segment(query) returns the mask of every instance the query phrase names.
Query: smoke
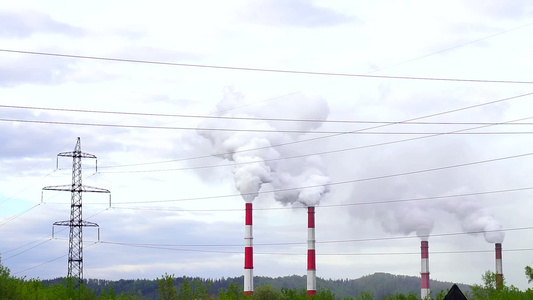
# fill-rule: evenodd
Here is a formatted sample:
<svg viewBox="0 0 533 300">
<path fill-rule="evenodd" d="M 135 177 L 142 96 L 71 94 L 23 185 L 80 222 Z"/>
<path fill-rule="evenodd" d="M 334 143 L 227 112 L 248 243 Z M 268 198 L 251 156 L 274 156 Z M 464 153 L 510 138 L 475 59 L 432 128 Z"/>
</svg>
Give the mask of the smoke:
<svg viewBox="0 0 533 300">
<path fill-rule="evenodd" d="M 299 163 L 300 167 L 295 164 L 288 164 L 284 166 L 285 171 L 279 171 L 272 184 L 278 191 L 274 193 L 275 200 L 285 204 L 293 203 L 297 201 L 307 206 L 314 206 L 318 205 L 323 196 L 330 191 L 328 184 L 330 183 L 329 177 L 325 175 L 325 168 L 322 159 L 318 156 L 309 156 Z M 304 189 L 298 189 L 293 187 L 307 187 Z"/>
<path fill-rule="evenodd" d="M 408 235 L 414 232 L 422 240 L 427 241 L 434 225 L 434 220 L 428 211 L 420 207 L 413 205 L 407 205 L 401 208 L 384 212 L 380 217 L 381 224 L 384 230 L 391 233 L 401 233 L 405 235 Z"/>
<path fill-rule="evenodd" d="M 450 222 L 447 218 L 448 213 L 453 215 L 464 232 L 478 232 L 483 233 L 486 241 L 490 243 L 502 242 L 505 234 L 498 230 L 503 227 L 486 206 L 481 197 L 433 198 L 442 196 L 468 194 L 476 191 L 488 189 L 486 182 L 471 180 L 479 177 L 479 166 L 475 169 L 455 168 L 446 170 L 401 176 L 366 182 L 357 186 L 348 202 L 377 202 L 374 204 L 354 207 L 351 211 L 352 215 L 360 219 L 369 219 L 379 224 L 386 233 L 409 235 L 415 233 L 423 240 L 427 240 L 435 227 L 441 221 Z M 410 171 L 430 169 L 440 166 L 451 166 L 463 161 L 474 161 L 479 158 L 474 157 L 468 146 L 464 141 L 456 139 L 425 141 L 419 141 L 419 147 L 411 147 L 407 144 L 396 145 L 393 153 L 388 148 L 371 152 L 364 160 L 358 161 L 360 178 L 369 178 L 392 174 L 399 174 Z M 391 200 L 401 200 L 404 199 L 422 199 L 418 201 L 402 201 L 386 203 Z"/>
<path fill-rule="evenodd" d="M 505 233 L 501 231 L 502 226 L 498 220 L 492 216 L 488 210 L 481 205 L 483 199 L 474 197 L 461 197 L 460 199 L 456 199 L 448 202 L 443 206 L 444 210 L 456 216 L 456 217 L 460 222 L 461 227 L 464 231 L 475 235 L 482 232 L 486 241 L 489 243 L 502 243 L 505 237 Z M 466 193 L 464 189 L 453 192 L 457 194 Z"/>
<path fill-rule="evenodd" d="M 326 120 L 329 110 L 326 101 L 320 98 L 309 98 L 299 93 L 274 99 L 265 105 L 247 106 L 243 108 L 244 96 L 230 88 L 225 91 L 223 99 L 217 104 L 217 115 L 225 117 L 254 118 L 250 120 L 206 119 L 198 127 L 213 128 L 234 128 L 252 130 L 272 130 L 272 132 L 236 131 L 197 131 L 200 135 L 209 141 L 213 154 L 221 158 L 235 163 L 233 174 L 235 186 L 245 201 L 249 203 L 255 199 L 264 185 L 270 183 L 275 190 L 281 190 L 274 193 L 274 198 L 284 204 L 298 202 L 308 205 L 317 205 L 329 189 L 327 185 L 330 181 L 320 156 L 303 156 L 297 151 L 303 147 L 273 146 L 294 142 L 306 136 L 305 131 L 309 131 L 319 128 L 322 124 L 321 120 Z M 276 119 L 320 120 L 316 122 L 293 121 L 289 122 L 272 120 Z M 293 133 L 279 132 L 282 130 L 302 131 Z M 280 160 L 282 158 L 296 156 L 296 158 Z"/>
</svg>

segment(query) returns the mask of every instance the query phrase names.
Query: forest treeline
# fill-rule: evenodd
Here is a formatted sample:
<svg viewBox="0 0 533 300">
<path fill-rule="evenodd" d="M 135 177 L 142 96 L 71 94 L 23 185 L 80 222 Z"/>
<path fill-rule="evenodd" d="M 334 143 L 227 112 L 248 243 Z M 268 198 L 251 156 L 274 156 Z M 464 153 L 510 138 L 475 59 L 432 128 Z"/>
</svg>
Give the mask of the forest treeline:
<svg viewBox="0 0 533 300">
<path fill-rule="evenodd" d="M 120 280 L 116 281 L 89 279 L 79 286 L 74 281 L 63 278 L 42 281 L 37 279 L 18 278 L 11 275 L 8 268 L 0 266 L 0 299 L 11 299 L 15 300 L 38 299 L 42 300 L 71 299 L 95 300 L 100 299 L 117 299 L 121 300 L 134 299 L 139 300 L 146 299 L 183 300 L 195 299 L 232 300 L 248 299 L 277 300 L 300 300 L 309 299 L 314 300 L 414 300 L 419 299 L 419 290 L 420 278 L 379 273 L 363 277 L 356 280 L 317 280 L 318 290 L 317 294 L 309 298 L 305 289 L 305 277 L 296 275 L 277 278 L 255 277 L 255 288 L 253 298 L 243 294 L 242 277 L 214 279 L 208 279 L 188 277 L 178 277 L 166 274 L 155 280 Z M 496 276 L 489 271 L 482 276 L 484 284 L 470 286 L 461 285 L 461 290 L 472 300 L 499 299 L 533 299 L 533 290 L 521 291 L 512 286 L 505 286 L 501 288 L 495 288 Z M 432 282 L 432 299 L 443 300 L 452 283 Z M 437 290 L 435 285 L 443 284 L 447 287 Z M 412 286 L 408 286 L 410 281 L 414 281 Z M 357 288 L 358 292 L 351 292 Z"/>
<path fill-rule="evenodd" d="M 384 273 L 376 273 L 374 274 L 365 276 L 358 279 L 325 279 L 317 278 L 317 284 L 318 290 L 328 290 L 335 294 L 339 299 L 349 298 L 364 292 L 370 293 L 377 299 L 381 299 L 385 296 L 393 294 L 403 294 L 407 295 L 411 293 L 417 295 L 420 293 L 420 277 L 396 275 Z M 141 294 L 147 299 L 157 299 L 158 281 L 145 279 L 109 281 L 110 280 L 87 279 L 84 283 L 98 294 L 112 286 L 116 293 Z M 268 286 L 275 290 L 281 291 L 283 289 L 299 291 L 302 287 L 306 287 L 306 276 L 301 276 L 294 275 L 274 278 L 258 276 L 254 276 L 254 283 L 256 287 Z M 182 285 L 186 279 L 189 283 L 198 282 L 208 287 L 211 294 L 217 295 L 219 291 L 227 289 L 231 285 L 242 285 L 243 280 L 243 276 L 238 277 L 233 277 L 214 279 L 208 279 L 196 277 L 173 277 L 173 284 L 176 288 Z M 436 291 L 447 290 L 454 284 L 450 282 L 431 281 L 432 289 Z M 53 283 L 58 284 L 62 282 L 62 278 L 43 281 L 47 284 Z M 470 291 L 469 285 L 459 284 L 459 287 L 466 292 Z"/>
</svg>

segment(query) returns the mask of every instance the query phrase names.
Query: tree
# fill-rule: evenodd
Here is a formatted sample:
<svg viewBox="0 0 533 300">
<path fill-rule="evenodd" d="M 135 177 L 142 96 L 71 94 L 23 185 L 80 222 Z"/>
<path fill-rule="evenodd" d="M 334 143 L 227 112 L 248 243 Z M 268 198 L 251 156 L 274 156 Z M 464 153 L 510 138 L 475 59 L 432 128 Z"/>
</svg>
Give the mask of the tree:
<svg viewBox="0 0 533 300">
<path fill-rule="evenodd" d="M 169 275 L 166 273 L 160 278 L 162 279 L 157 278 L 158 284 L 158 294 L 161 299 L 166 300 L 174 300 L 178 299 L 176 294 L 177 292 L 174 288 L 174 282 L 175 278 L 174 275 Z"/>
<path fill-rule="evenodd" d="M 533 270 L 530 266 L 526 266 L 525 269 L 525 273 L 528 280 L 528 283 L 531 283 L 533 280 Z"/>
<path fill-rule="evenodd" d="M 282 300 L 287 299 L 281 292 L 273 288 L 269 285 L 265 285 L 259 287 L 254 290 L 254 294 L 253 299 L 264 300 Z"/>
<path fill-rule="evenodd" d="M 218 298 L 220 300 L 237 300 L 242 299 L 244 298 L 243 287 L 238 283 L 230 283 L 230 284 L 227 289 L 227 290 L 222 289 L 219 291 Z"/>
<path fill-rule="evenodd" d="M 375 300 L 375 298 L 371 292 L 369 291 L 362 291 L 356 298 L 356 300 Z"/>
<path fill-rule="evenodd" d="M 191 285 L 190 284 L 186 277 L 184 277 L 184 279 L 182 283 L 179 287 L 178 295 L 177 299 L 181 300 L 185 300 L 194 299 Z"/>
</svg>

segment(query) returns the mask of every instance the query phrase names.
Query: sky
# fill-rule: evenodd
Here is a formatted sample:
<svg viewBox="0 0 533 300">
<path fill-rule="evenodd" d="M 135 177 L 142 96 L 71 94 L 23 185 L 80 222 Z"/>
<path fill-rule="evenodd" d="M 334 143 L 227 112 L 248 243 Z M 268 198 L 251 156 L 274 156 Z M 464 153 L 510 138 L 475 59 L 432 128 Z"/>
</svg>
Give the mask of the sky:
<svg viewBox="0 0 533 300">
<path fill-rule="evenodd" d="M 306 275 L 307 205 L 316 206 L 317 277 L 350 280 L 376 272 L 420 276 L 420 239 L 429 240 L 431 279 L 470 284 L 480 283 L 483 272 L 495 269 L 494 242 L 503 242 L 503 272 L 507 283 L 525 290 L 528 286 L 523 267 L 533 264 L 533 238 L 531 165 L 533 161 L 533 77 L 533 3 L 523 0 L 369 1 L 111 1 L 72 2 L 25 0 L 0 4 L 0 248 L 2 262 L 15 276 L 46 279 L 67 276 L 68 228 L 51 224 L 70 219 L 69 192 L 42 191 L 43 187 L 70 184 L 72 159 L 56 155 L 73 150 L 79 136 L 82 151 L 96 155 L 98 159 L 83 159 L 83 184 L 111 190 L 111 205 L 107 194 L 83 193 L 83 219 L 99 224 L 99 230 L 84 227 L 84 278 L 116 279 L 155 278 L 168 274 L 214 278 L 240 276 L 244 273 L 244 203 L 251 202 L 254 208 L 254 276 Z"/>
</svg>

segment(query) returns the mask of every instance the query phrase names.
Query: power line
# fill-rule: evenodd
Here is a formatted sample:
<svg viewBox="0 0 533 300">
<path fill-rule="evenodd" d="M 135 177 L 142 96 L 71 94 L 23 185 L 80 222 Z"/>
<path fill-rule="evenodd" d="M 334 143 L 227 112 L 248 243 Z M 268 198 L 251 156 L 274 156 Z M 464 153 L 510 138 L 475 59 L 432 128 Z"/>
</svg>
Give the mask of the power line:
<svg viewBox="0 0 533 300">
<path fill-rule="evenodd" d="M 34 269 L 50 263 L 58 260 L 67 256 L 69 254 L 65 254 L 65 255 L 60 256 L 45 262 L 31 267 L 17 272 L 12 273 L 15 275 L 18 274 Z"/>
<path fill-rule="evenodd" d="M 392 68 L 401 65 L 409 63 L 429 57 L 434 55 L 439 54 L 453 50 L 464 46 L 472 44 L 497 36 L 517 30 L 533 25 L 533 23 L 529 23 L 524 25 L 507 30 L 503 31 L 490 35 L 474 40 L 464 43 L 448 48 L 419 57 L 413 58 L 393 65 L 382 68 L 372 70 L 372 72 L 378 72 L 384 69 Z"/>
<path fill-rule="evenodd" d="M 446 199 L 450 198 L 474 196 L 523 191 L 532 190 L 533 187 L 525 187 L 521 188 L 510 189 L 468 193 L 448 195 L 442 196 L 422 197 L 402 199 L 397 199 L 374 201 L 350 203 L 332 204 L 322 204 L 317 207 L 322 208 L 332 208 L 354 206 L 374 205 L 398 203 Z M 156 208 L 152 207 L 122 207 L 113 206 L 112 209 L 138 210 L 155 211 L 165 211 L 188 212 L 231 212 L 242 211 L 244 210 L 241 208 L 211 209 L 183 209 L 179 208 L 175 209 L 167 207 Z M 290 210 L 303 209 L 307 207 L 291 206 L 285 207 L 266 207 L 254 208 L 254 211 L 283 210 Z M 130 203 L 115 203 L 115 205 L 126 204 Z M 64 204 L 62 203 L 52 203 L 55 204 Z M 159 201 L 150 201 L 150 203 Z M 234 196 L 240 196 L 239 194 Z"/>
<path fill-rule="evenodd" d="M 3 226 L 8 223 L 14 220 L 28 212 L 33 209 L 42 204 L 46 204 L 41 197 L 41 203 L 39 203 L 22 212 L 12 216 L 9 218 L 5 220 L 3 220 L 0 224 L 0 226 Z M 86 177 L 84 178 L 86 179 L 90 177 L 96 175 L 94 174 L 93 174 Z M 43 178 L 51 174 L 58 170 L 54 170 L 53 172 L 43 177 Z M 1 201 L 0 205 L 6 201 L 8 200 L 6 200 L 2 202 Z M 57 196 L 58 195 L 52 197 L 52 198 Z"/>
<path fill-rule="evenodd" d="M 100 241 L 100 243 L 104 244 L 146 247 L 165 247 L 163 248 L 177 247 L 241 247 L 245 245 L 243 243 L 231 244 L 173 244 L 151 243 L 132 243 L 122 242 Z M 414 239 L 418 239 L 421 237 L 411 235 L 411 236 L 380 237 L 378 238 L 367 238 L 353 239 L 337 240 L 315 241 L 319 244 L 328 244 L 351 243 L 365 242 L 386 241 L 395 240 Z M 533 226 L 527 227 L 519 227 L 494 230 L 485 230 L 461 232 L 430 234 L 430 238 L 455 236 L 466 235 L 472 235 L 489 233 L 533 230 Z M 264 243 L 254 243 L 254 246 L 277 246 L 300 245 L 307 245 L 306 241 L 301 242 L 286 242 Z"/>
<path fill-rule="evenodd" d="M 317 253 L 318 256 L 385 256 L 408 255 L 420 255 L 420 252 L 364 252 L 362 253 Z M 210 250 L 186 249 L 181 249 L 161 247 L 151 246 L 137 246 L 126 244 L 114 244 L 117 245 L 141 248 L 145 248 L 176 251 L 185 252 L 208 253 L 231 254 L 237 254 L 241 255 L 243 251 L 232 251 Z M 468 254 L 489 253 L 493 253 L 495 250 L 459 250 L 455 251 L 430 251 L 430 255 L 449 254 Z M 290 256 L 301 256 L 308 255 L 305 253 L 292 253 L 270 252 L 254 252 L 254 255 L 267 255 Z M 65 257 L 66 255 L 61 256 L 23 270 L 13 273 L 14 275 L 22 273 L 42 266 Z M 514 249 L 501 249 L 505 252 L 518 252 L 533 251 L 533 248 L 518 248 Z M 106 242 L 96 242 L 84 247 L 87 248 L 99 244 L 106 244 Z"/>
<path fill-rule="evenodd" d="M 344 150 L 338 150 L 323 152 L 321 154 L 337 152 L 372 147 L 379 145 L 383 145 L 412 140 L 447 134 L 526 134 L 530 134 L 533 132 L 484 132 L 464 133 L 467 131 L 478 129 L 490 126 L 508 124 L 513 124 L 518 121 L 526 120 L 531 118 L 525 118 L 517 120 L 497 123 L 487 123 L 487 125 L 474 128 L 463 129 L 450 132 L 434 133 L 394 132 L 390 133 L 378 132 L 364 132 L 368 130 L 382 127 L 397 124 L 405 124 L 410 121 L 396 122 L 388 122 L 384 125 L 347 132 L 336 133 L 334 136 L 357 133 L 360 134 L 425 134 L 430 136 L 419 137 L 398 141 L 388 142 L 374 145 L 351 148 Z M 119 167 L 152 164 L 181 161 L 186 159 L 176 159 L 178 160 L 173 160 L 158 162 L 111 166 L 107 166 L 107 168 L 115 167 Z M 323 136 L 318 138 L 315 138 L 269 146 L 274 147 L 318 139 L 324 138 Z M 490 104 L 523 96 L 533 94 L 533 92 L 515 97 L 508 98 L 490 102 L 481 105 Z M 208 168 L 203 166 L 198 167 L 193 167 L 177 169 L 171 169 L 174 170 L 180 170 L 206 168 Z M 261 149 L 269 147 L 262 147 L 260 148 L 232 152 L 235 153 Z M 149 172 L 160 171 L 158 170 L 151 170 L 147 171 L 123 171 L 126 172 Z M 102 124 L 102 126 L 128 126 L 126 125 L 118 125 Z M 210 156 L 205 156 L 190 158 L 189 159 L 194 159 L 210 157 Z M 164 129 L 184 129 L 182 128 L 170 127 Z M 307 156 L 309 155 L 300 155 L 292 157 L 293 158 Z M 244 129 L 236 129 L 240 131 L 251 131 Z M 217 165 L 214 167 L 227 166 L 229 165 Z M 274 160 L 289 159 L 287 158 L 279 158 Z M 150 126 L 154 128 L 162 128 L 164 127 Z M 198 130 L 198 128 L 186 128 L 190 129 Z M 325 138 L 332 137 L 332 136 L 326 136 Z M 421 119 L 421 118 L 412 119 L 412 120 Z M 30 123 L 35 121 L 26 121 Z M 317 154 L 308 154 L 312 156 Z M 165 172 L 170 170 L 161 170 Z M 480 106 L 479 104 L 472 107 Z M 423 119 L 430 116 L 422 117 Z M 276 130 L 273 132 L 281 132 Z"/>
<path fill-rule="evenodd" d="M 387 142 L 367 145 L 320 152 L 314 152 L 309 154 L 305 154 L 261 160 L 238 163 L 236 162 L 226 164 L 222 164 L 203 166 L 196 166 L 179 168 L 151 170 L 137 170 L 115 171 L 108 171 L 98 172 L 107 174 L 114 173 L 136 173 L 159 172 L 178 171 L 224 167 L 234 167 L 239 165 L 243 165 L 291 159 L 311 156 L 316 155 L 321 155 L 330 154 L 354 150 L 357 150 L 386 145 L 435 137 L 443 135 L 462 134 L 468 131 L 503 124 L 511 124 L 516 121 L 531 119 L 532 117 L 510 121 L 486 125 L 472 128 L 468 128 L 454 131 L 431 134 L 418 137 Z M 127 164 L 123 166 L 107 166 L 102 168 L 112 168 L 128 166 Z"/>
<path fill-rule="evenodd" d="M 126 243 L 111 243 L 102 241 L 98 244 L 107 244 L 131 247 L 142 248 L 165 250 L 184 252 L 206 253 L 235 254 L 241 255 L 243 251 L 214 250 L 192 249 L 173 248 L 144 245 L 138 245 Z M 360 253 L 316 253 L 316 255 L 321 256 L 382 256 L 403 255 L 420 255 L 420 252 L 364 252 Z M 430 254 L 461 254 L 484 253 L 494 253 L 494 250 L 458 250 L 456 251 L 430 251 Z M 254 252 L 254 255 L 272 255 L 287 256 L 291 255 L 298 256 L 306 256 L 306 253 L 266 252 Z M 514 252 L 533 251 L 533 248 L 518 248 L 516 249 L 504 249 L 501 251 L 510 252 Z M 37 266 L 36 267 L 52 262 L 50 261 Z M 59 259 L 59 258 L 52 260 L 53 261 Z M 99 243 L 95 243 L 94 245 Z"/>
<path fill-rule="evenodd" d="M 33 244 L 42 240 L 47 239 L 51 239 L 51 236 L 49 235 L 46 236 L 28 243 L 22 245 L 15 248 L 10 249 L 10 250 L 0 252 L 3 254 L 9 253 L 20 249 Z"/>
<path fill-rule="evenodd" d="M 0 204 L 1 205 L 11 199 L 15 197 L 15 196 L 28 189 L 31 186 L 36 184 L 34 183 L 33 183 L 20 190 L 14 194 L 11 195 L 1 201 Z M 56 170 L 53 171 L 39 178 L 38 181 L 40 181 L 45 178 L 49 176 L 55 172 Z"/>
<path fill-rule="evenodd" d="M 0 226 L 2 226 L 12 221 L 26 213 L 37 207 L 41 205 L 41 203 L 39 203 L 31 207 L 16 215 L 10 217 L 5 220 L 3 220 L 0 224 Z"/>
<path fill-rule="evenodd" d="M 26 252 L 39 246 L 45 243 L 50 241 L 51 239 L 52 238 L 48 239 L 47 239 L 42 242 L 35 245 L 17 253 L 6 258 L 3 260 L 8 260 Z M 27 245 L 29 245 L 28 243 Z"/>
<path fill-rule="evenodd" d="M 42 242 L 36 245 L 10 256 L 4 259 L 4 260 L 8 260 L 19 255 L 37 247 L 38 246 L 43 244 L 51 240 L 52 240 L 52 236 L 48 235 L 47 236 L 17 247 L 6 251 L 1 252 L 3 253 L 7 253 L 15 251 L 25 247 L 31 245 L 44 239 L 47 239 Z M 101 214 L 103 212 L 108 210 L 108 208 L 106 208 L 86 218 L 86 219 L 90 219 L 97 215 Z M 65 231 L 68 229 L 65 227 L 56 231 L 56 233 L 63 232 L 61 231 Z"/>
<path fill-rule="evenodd" d="M 420 255 L 420 252 L 364 252 L 362 253 L 316 253 L 317 256 L 381 256 L 404 255 Z M 144 246 L 122 245 L 123 246 L 127 246 L 141 248 L 145 248 L 186 252 L 209 253 L 236 254 L 242 254 L 242 251 L 209 250 L 189 249 L 170 248 L 153 246 Z M 483 253 L 494 253 L 494 250 L 459 250 L 457 251 L 430 251 L 430 254 L 460 254 Z M 275 252 L 254 252 L 254 255 L 260 255 L 299 256 L 307 256 L 307 253 L 297 253 Z M 515 252 L 520 251 L 533 251 L 533 248 L 524 248 L 520 249 L 506 249 L 501 251 L 511 251 Z"/>
<path fill-rule="evenodd" d="M 504 157 L 490 159 L 458 164 L 414 171 L 410 171 L 386 175 L 377 176 L 343 181 L 333 182 L 326 184 L 326 185 L 331 186 L 353 183 L 375 180 L 390 178 L 400 176 L 410 175 L 430 172 L 461 167 L 493 162 L 524 157 L 533 155 L 533 151 L 532 153 L 527 153 Z M 259 191 L 256 193 L 246 194 L 248 193 L 200 197 L 179 199 L 151 201 L 144 201 L 124 202 L 121 204 L 155 203 L 170 202 L 201 200 L 225 198 L 237 197 L 241 196 L 261 194 L 268 194 L 272 193 L 307 189 L 321 187 L 325 185 L 312 185 L 311 186 L 291 187 L 293 188 L 276 189 L 265 191 Z"/>
<path fill-rule="evenodd" d="M 113 243 L 102 241 L 99 244 L 106 244 L 131 247 L 176 251 L 181 252 L 211 253 L 234 254 L 242 255 L 242 251 L 218 250 L 195 249 L 179 248 L 165 247 L 146 245 L 139 245 L 127 243 Z M 319 256 L 356 256 L 395 255 L 420 255 L 420 252 L 363 252 L 361 253 L 315 253 Z M 458 250 L 456 251 L 430 251 L 430 254 L 460 254 L 483 253 L 494 253 L 494 250 Z M 303 256 L 307 255 L 306 253 L 284 252 L 254 252 L 254 254 L 263 255 L 277 255 L 284 256 L 288 255 Z M 506 249 L 502 251 L 514 252 L 533 251 L 533 248 L 521 248 L 517 249 Z"/>
<path fill-rule="evenodd" d="M 42 124 L 65 125 L 85 126 L 104 127 L 126 128 L 145 129 L 183 130 L 204 131 L 242 132 L 273 133 L 289 133 L 312 134 L 347 134 L 370 135 L 417 135 L 440 134 L 444 134 L 437 132 L 383 132 L 355 130 L 356 131 L 333 131 L 317 130 L 313 131 L 305 130 L 291 130 L 269 129 L 256 129 L 234 128 L 212 128 L 190 127 L 157 126 L 143 125 L 132 125 L 120 124 L 98 123 L 73 122 L 57 121 L 32 120 L 16 119 L 9 119 L 1 118 L 0 121 L 7 122 L 35 123 Z M 524 131 L 502 132 L 484 132 L 462 133 L 447 133 L 445 134 L 480 135 L 500 135 L 523 134 L 533 134 L 533 131 Z"/>
<path fill-rule="evenodd" d="M 178 63 L 161 61 L 141 60 L 118 58 L 91 56 L 87 56 L 68 54 L 45 52 L 29 51 L 9 49 L 0 49 L 1 52 L 36 55 L 68 58 L 120 62 L 159 65 L 185 67 L 228 70 L 276 73 L 307 75 L 332 76 L 339 77 L 355 77 L 364 78 L 387 79 L 417 80 L 432 81 L 468 82 L 471 83 L 487 83 L 510 84 L 533 84 L 533 81 L 503 80 L 475 79 L 451 78 L 422 77 L 406 76 L 375 75 L 365 74 L 343 73 L 293 70 L 276 69 L 241 67 L 217 65 L 189 64 L 185 63 Z"/>
<path fill-rule="evenodd" d="M 175 114 L 155 113 L 130 112 L 126 111 L 116 111 L 94 110 L 59 108 L 26 106 L 4 105 L 0 104 L 0 108 L 24 109 L 33 110 L 44 110 L 49 111 L 72 112 L 102 114 L 129 115 L 141 116 L 158 117 L 193 118 L 204 119 L 236 120 L 253 121 L 268 121 L 291 122 L 329 123 L 367 124 L 379 124 L 402 125 L 533 125 L 533 122 L 510 123 L 492 122 L 403 122 L 399 123 L 394 121 L 380 121 L 358 120 L 332 120 L 326 119 L 322 120 L 318 119 L 306 119 L 284 118 L 243 117 L 231 116 L 196 115 Z"/>
<path fill-rule="evenodd" d="M 292 145 L 300 143 L 314 141 L 334 137 L 342 136 L 351 132 L 344 132 L 336 134 L 325 136 L 310 138 L 294 141 L 276 144 L 268 146 L 222 153 L 211 154 L 185 158 L 154 162 L 139 163 L 133 164 L 109 166 L 101 168 L 137 166 L 144 165 L 157 164 L 171 162 L 176 162 L 210 158 L 214 156 L 221 156 L 266 149 Z M 484 106 L 528 96 L 533 95 L 533 92 L 523 94 L 478 104 L 460 108 L 432 114 L 420 117 L 413 118 L 401 121 L 360 129 L 359 132 L 369 130 L 405 123 L 447 114 Z M 418 137 L 413 139 L 418 139 L 424 137 Z"/>
<path fill-rule="evenodd" d="M 34 269 L 50 263 L 58 260 L 63 258 L 67 256 L 69 254 L 65 254 L 65 255 L 60 256 L 45 262 L 31 267 L 17 272 L 12 273 L 15 275 L 18 274 Z M 88 248 L 94 245 L 96 243 L 91 244 L 83 247 Z"/>
</svg>

